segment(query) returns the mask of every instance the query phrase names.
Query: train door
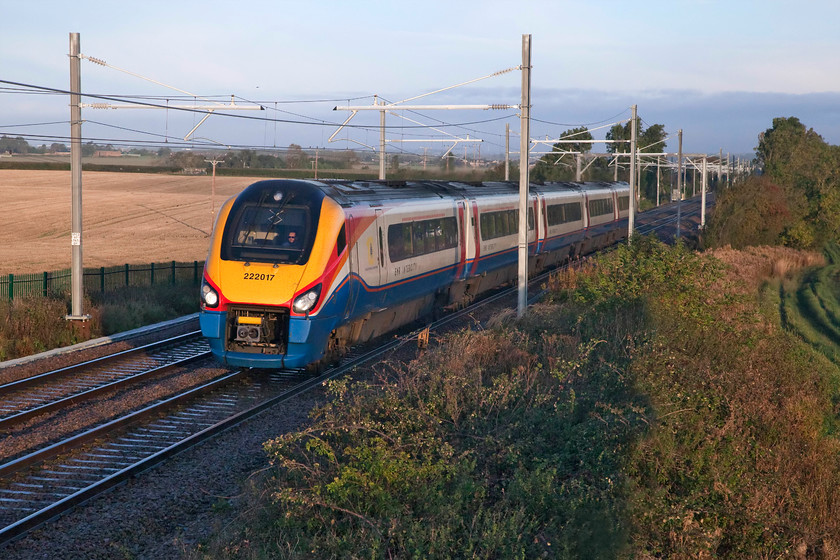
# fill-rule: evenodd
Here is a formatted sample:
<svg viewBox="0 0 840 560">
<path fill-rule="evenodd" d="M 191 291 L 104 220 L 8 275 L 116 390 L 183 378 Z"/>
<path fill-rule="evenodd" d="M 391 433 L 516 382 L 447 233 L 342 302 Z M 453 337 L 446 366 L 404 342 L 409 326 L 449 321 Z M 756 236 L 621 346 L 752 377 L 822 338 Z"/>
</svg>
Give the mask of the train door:
<svg viewBox="0 0 840 560">
<path fill-rule="evenodd" d="M 460 249 L 458 257 L 459 263 L 457 270 L 456 278 L 462 278 L 466 277 L 469 269 L 467 265 L 475 256 L 475 245 L 471 224 L 472 222 L 470 210 L 466 200 L 458 200 L 456 203 L 456 215 L 459 226 L 459 243 Z"/>
<path fill-rule="evenodd" d="M 471 254 L 468 254 L 468 262 L 472 261 L 469 270 L 469 276 L 475 276 L 481 255 L 480 222 L 480 216 L 477 201 L 473 198 L 470 203 L 472 208 L 468 211 L 471 230 L 471 236 L 474 241 Z"/>
<path fill-rule="evenodd" d="M 533 255 L 537 253 L 540 246 L 540 241 L 542 237 L 540 216 L 539 209 L 540 200 L 538 194 L 529 199 L 529 204 L 527 213 L 528 225 L 528 236 L 529 254 Z"/>
<path fill-rule="evenodd" d="M 357 300 L 356 306 L 363 308 L 378 307 L 382 304 L 379 300 L 381 280 L 381 270 L 379 232 L 379 217 L 382 210 L 376 210 L 374 216 L 368 215 L 356 216 L 354 222 L 353 235 L 356 240 L 354 248 L 354 272 L 359 284 L 356 296 Z"/>
<path fill-rule="evenodd" d="M 385 268 L 385 227 L 382 209 L 377 208 L 375 211 L 375 240 L 377 271 L 375 276 L 377 286 L 381 288 L 387 281 L 387 274 Z M 385 305 L 386 290 L 380 289 L 379 305 Z"/>
<path fill-rule="evenodd" d="M 356 304 L 360 287 L 360 282 L 353 276 L 359 273 L 358 258 L 358 243 L 352 243 L 348 250 L 348 297 L 344 315 L 345 320 L 350 317 Z M 356 239 L 355 223 L 352 214 L 348 214 L 345 221 L 346 235 L 346 239 L 351 240 Z"/>
</svg>

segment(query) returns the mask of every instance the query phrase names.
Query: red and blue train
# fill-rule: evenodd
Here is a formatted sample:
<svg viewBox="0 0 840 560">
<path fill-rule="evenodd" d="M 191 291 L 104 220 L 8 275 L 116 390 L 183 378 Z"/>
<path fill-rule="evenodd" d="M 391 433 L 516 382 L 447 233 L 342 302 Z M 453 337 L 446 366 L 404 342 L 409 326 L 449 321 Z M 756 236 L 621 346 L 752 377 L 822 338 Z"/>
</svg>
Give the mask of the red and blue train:
<svg viewBox="0 0 840 560">
<path fill-rule="evenodd" d="M 478 295 L 518 278 L 519 184 L 510 182 L 465 183 L 428 181 L 404 182 L 357 181 L 265 180 L 254 183 L 222 205 L 212 236 L 201 288 L 200 326 L 215 357 L 229 366 L 261 368 L 299 368 L 337 359 L 350 345 L 370 339 L 436 311 L 466 305 Z M 556 183 L 529 186 L 528 217 L 529 275 L 626 238 L 629 184 L 617 183 Z"/>
</svg>

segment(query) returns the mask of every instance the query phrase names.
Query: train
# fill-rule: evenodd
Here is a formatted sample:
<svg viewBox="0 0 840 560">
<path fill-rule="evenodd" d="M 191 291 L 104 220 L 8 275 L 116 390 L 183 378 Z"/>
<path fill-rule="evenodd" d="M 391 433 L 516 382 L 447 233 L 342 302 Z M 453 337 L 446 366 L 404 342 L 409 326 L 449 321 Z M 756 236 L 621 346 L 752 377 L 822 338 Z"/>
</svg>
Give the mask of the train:
<svg viewBox="0 0 840 560">
<path fill-rule="evenodd" d="M 505 284 L 515 283 L 518 277 L 519 185 L 514 182 L 377 181 L 269 179 L 255 182 L 221 205 L 212 234 L 200 290 L 200 328 L 215 358 L 228 366 L 265 369 L 317 368 L 340 359 L 350 346 L 369 340 L 425 316 L 467 305 L 480 295 Z M 530 184 L 527 204 L 529 276 L 614 243 L 626 237 L 630 185 L 624 182 Z"/>
</svg>

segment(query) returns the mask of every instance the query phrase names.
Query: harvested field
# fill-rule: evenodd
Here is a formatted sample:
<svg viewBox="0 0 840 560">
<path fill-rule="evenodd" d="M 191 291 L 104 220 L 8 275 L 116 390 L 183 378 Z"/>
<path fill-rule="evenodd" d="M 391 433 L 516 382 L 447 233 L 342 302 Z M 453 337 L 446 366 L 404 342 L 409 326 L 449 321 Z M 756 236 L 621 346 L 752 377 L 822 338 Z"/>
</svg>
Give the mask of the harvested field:
<svg viewBox="0 0 840 560">
<path fill-rule="evenodd" d="M 216 177 L 214 203 L 211 207 L 212 178 L 208 176 L 188 176 L 102 172 L 84 172 L 82 179 L 83 205 L 83 266 L 94 267 L 155 262 L 204 260 L 208 248 L 212 206 L 217 212 L 224 201 L 258 179 L 251 177 Z M 71 177 L 68 171 L 0 170 L 0 193 L 6 218 L 0 222 L 0 275 L 31 273 L 68 269 L 71 264 Z"/>
</svg>

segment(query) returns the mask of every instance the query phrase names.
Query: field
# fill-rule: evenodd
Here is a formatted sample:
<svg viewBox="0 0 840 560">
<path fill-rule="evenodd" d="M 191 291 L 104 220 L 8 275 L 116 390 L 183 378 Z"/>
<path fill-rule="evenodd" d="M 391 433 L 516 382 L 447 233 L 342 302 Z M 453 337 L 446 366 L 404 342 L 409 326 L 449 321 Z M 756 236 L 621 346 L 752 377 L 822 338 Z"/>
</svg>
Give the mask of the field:
<svg viewBox="0 0 840 560">
<path fill-rule="evenodd" d="M 225 200 L 258 179 L 247 177 L 216 177 L 215 182 L 215 197 L 211 197 L 212 177 L 100 172 L 84 172 L 82 177 L 83 221 L 83 266 L 94 267 L 153 262 L 203 260 L 207 252 L 213 207 L 217 211 Z M 0 170 L 0 195 L 4 216 L 0 224 L 0 275 L 30 273 L 65 269 L 71 267 L 71 176 L 69 171 Z"/>
</svg>

